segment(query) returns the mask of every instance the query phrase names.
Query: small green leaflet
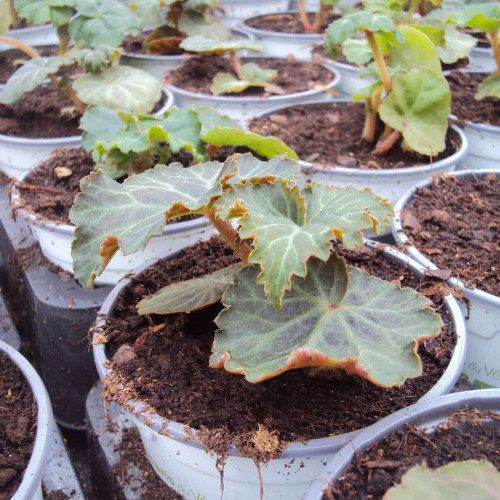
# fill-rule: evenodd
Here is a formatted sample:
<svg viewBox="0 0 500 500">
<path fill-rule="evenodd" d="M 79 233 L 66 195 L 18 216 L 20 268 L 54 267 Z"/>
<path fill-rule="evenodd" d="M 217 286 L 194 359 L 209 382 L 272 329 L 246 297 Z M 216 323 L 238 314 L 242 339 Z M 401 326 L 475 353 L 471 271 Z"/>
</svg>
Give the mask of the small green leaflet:
<svg viewBox="0 0 500 500">
<path fill-rule="evenodd" d="M 80 67 L 84 69 L 85 72 L 91 72 L 93 73 L 100 72 L 110 66 L 113 60 L 118 60 L 120 56 L 120 51 L 118 49 L 104 45 L 100 45 L 92 49 L 88 48 L 78 49 L 74 48 L 68 52 L 67 57 L 76 61 Z"/>
<path fill-rule="evenodd" d="M 64 19 L 68 22 L 76 0 L 17 0 L 15 3 L 16 10 L 19 16 L 24 19 L 30 24 L 45 24 L 53 21 L 54 15 L 60 14 L 64 12 Z M 54 14 L 54 11 L 59 11 L 58 13 Z"/>
<path fill-rule="evenodd" d="M 487 77 L 481 84 L 475 97 L 476 101 L 487 97 L 495 97 L 500 98 L 500 74 L 494 74 Z"/>
<path fill-rule="evenodd" d="M 475 5 L 471 5 L 459 10 L 453 14 L 452 18 L 457 24 L 481 30 L 488 33 L 496 33 L 500 28 L 500 5 L 497 1 L 496 3 L 482 3 Z"/>
<path fill-rule="evenodd" d="M 249 266 L 236 273 L 234 285 L 229 285 L 222 299 L 226 307 L 219 315 L 216 322 L 220 329 L 216 334 L 212 350 L 211 366 L 244 375 L 248 381 L 255 383 L 278 375 L 288 370 L 310 366 L 321 366 L 344 369 L 385 387 L 400 385 L 407 379 L 419 376 L 422 370 L 421 360 L 416 352 L 418 343 L 439 334 L 442 322 L 439 316 L 427 306 L 429 300 L 410 288 L 402 289 L 356 268 L 348 268 L 340 257 L 333 255 L 325 262 L 315 258 L 309 260 L 306 279 L 294 276 L 292 289 L 284 296 L 282 309 L 276 309 L 267 300 L 262 287 L 257 282 L 258 266 Z"/>
<path fill-rule="evenodd" d="M 471 50 L 477 44 L 477 40 L 473 37 L 459 31 L 453 26 L 446 25 L 445 28 L 445 46 L 438 46 L 437 48 L 441 61 L 446 64 L 452 64 L 459 60 L 459 59 L 468 57 Z"/>
<path fill-rule="evenodd" d="M 210 89 L 213 95 L 218 95 L 232 93 L 240 93 L 251 87 L 266 87 L 267 83 L 269 82 L 277 76 L 277 71 L 270 69 L 264 69 L 253 63 L 247 63 L 241 67 L 239 77 L 234 76 L 229 73 L 219 73 L 214 78 Z"/>
<path fill-rule="evenodd" d="M 182 49 L 189 52 L 210 53 L 219 53 L 232 52 L 244 49 L 259 52 L 261 51 L 261 47 L 257 42 L 241 39 L 243 40 L 219 40 L 209 39 L 202 36 L 193 36 L 185 39 L 180 45 Z"/>
</svg>

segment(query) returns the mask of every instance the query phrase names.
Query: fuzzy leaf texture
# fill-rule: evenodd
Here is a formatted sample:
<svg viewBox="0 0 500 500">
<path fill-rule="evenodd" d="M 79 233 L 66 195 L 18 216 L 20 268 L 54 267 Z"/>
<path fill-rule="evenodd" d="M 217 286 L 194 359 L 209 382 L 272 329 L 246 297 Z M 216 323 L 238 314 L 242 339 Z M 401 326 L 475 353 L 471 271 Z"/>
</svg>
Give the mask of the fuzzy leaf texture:
<svg viewBox="0 0 500 500">
<path fill-rule="evenodd" d="M 146 113 L 151 111 L 156 103 L 160 100 L 162 93 L 160 82 L 147 72 L 127 66 L 113 66 L 99 73 L 89 73 L 76 78 L 73 84 L 73 88 L 80 99 L 87 104 L 103 105 L 111 109 L 120 109 L 135 113 Z"/>
<path fill-rule="evenodd" d="M 271 378 L 291 369 L 315 366 L 343 369 L 363 377 L 380 386 L 389 387 L 400 385 L 407 379 L 419 376 L 422 371 L 422 363 L 416 351 L 418 342 L 439 335 L 442 324 L 440 317 L 428 306 L 428 300 L 410 288 L 400 289 L 398 285 L 391 284 L 354 267 L 347 267 L 343 260 L 334 254 L 325 262 L 315 258 L 308 261 L 307 278 L 294 277 L 292 289 L 284 296 L 282 309 L 275 309 L 266 299 L 265 293 L 256 280 L 259 271 L 257 266 L 246 267 L 235 275 L 235 284 L 228 287 L 222 299 L 226 307 L 219 315 L 216 322 L 220 329 L 216 334 L 212 350 L 211 366 L 244 375 L 248 381 L 255 383 Z"/>
<path fill-rule="evenodd" d="M 153 169 L 128 178 L 121 184 L 97 172 L 83 179 L 80 184 L 81 192 L 76 199 L 70 215 L 71 221 L 76 227 L 72 250 L 75 278 L 86 288 L 90 288 L 95 277 L 100 275 L 119 247 L 125 255 L 144 249 L 151 236 L 161 234 L 166 220 L 190 213 L 200 213 L 222 193 L 223 186 L 230 185 L 229 180 L 259 182 L 264 171 L 267 179 L 279 175 L 293 179 L 301 167 L 289 159 L 277 157 L 266 163 L 247 154 L 232 156 L 224 163 L 210 162 L 184 168 L 178 163 L 167 166 L 159 165 Z"/>
<path fill-rule="evenodd" d="M 444 150 L 446 133 L 448 128 L 448 117 L 450 113 L 451 95 L 448 84 L 443 76 L 438 75 L 427 69 L 414 69 L 395 75 L 392 81 L 393 86 L 392 90 L 382 103 L 379 109 L 379 113 L 382 120 L 393 128 L 399 130 L 407 144 L 411 149 L 421 154 L 432 156 Z"/>
<path fill-rule="evenodd" d="M 413 467 L 404 474 L 399 485 L 389 489 L 384 496 L 384 500 L 442 500 L 446 499 L 461 500 L 497 500 L 500 489 L 500 474 L 492 463 L 474 460 L 468 460 L 461 462 L 453 462 L 436 469 L 429 469 L 425 465 Z"/>
<path fill-rule="evenodd" d="M 290 186 L 285 180 L 278 180 L 273 184 L 235 186 L 233 190 L 228 191 L 215 203 L 218 216 L 225 220 L 236 218 L 240 226 L 239 234 L 241 238 L 253 240 L 253 248 L 248 260 L 250 264 L 260 264 L 261 271 L 257 281 L 263 285 L 270 302 L 276 307 L 281 307 L 282 298 L 286 290 L 290 290 L 292 275 L 304 277 L 307 271 L 306 262 L 313 256 L 327 261 L 331 250 L 331 240 L 338 237 L 345 247 L 362 246 L 362 230 L 371 228 L 376 232 L 381 228 L 387 227 L 393 209 L 387 202 L 374 195 L 370 190 L 360 190 L 351 186 L 341 188 L 318 184 L 309 185 L 301 193 L 297 185 Z"/>
<path fill-rule="evenodd" d="M 34 89 L 43 83 L 49 75 L 56 73 L 63 64 L 65 60 L 58 55 L 53 57 L 37 57 L 29 60 L 18 69 L 15 72 L 9 79 L 5 87 L 0 93 L 0 102 L 4 104 L 12 104 L 20 100 L 25 93 Z"/>
<path fill-rule="evenodd" d="M 219 301 L 228 285 L 234 282 L 234 274 L 243 267 L 242 262 L 219 270 L 205 276 L 175 283 L 165 287 L 153 295 L 140 301 L 137 307 L 138 313 L 142 315 L 155 314 L 171 314 L 184 312 L 187 313 L 202 309 Z"/>
<path fill-rule="evenodd" d="M 142 29 L 142 23 L 140 17 L 131 9 L 118 0 L 76 0 L 76 8 L 78 15 L 71 20 L 69 30 L 72 38 L 79 44 L 84 47 L 94 47 L 101 44 L 116 47 L 121 44 L 126 34 L 129 33 L 136 35 L 140 33 Z"/>
<path fill-rule="evenodd" d="M 487 77 L 480 85 L 476 94 L 475 99 L 478 100 L 488 97 L 493 97 L 500 98 L 500 74 L 495 74 Z"/>
<path fill-rule="evenodd" d="M 55 17 L 59 17 L 63 21 L 69 22 L 70 17 L 73 11 L 75 0 L 16 0 L 15 5 L 16 11 L 20 17 L 24 19 L 30 24 L 45 24 L 53 21 Z M 63 23 L 53 23 L 57 26 Z"/>
</svg>

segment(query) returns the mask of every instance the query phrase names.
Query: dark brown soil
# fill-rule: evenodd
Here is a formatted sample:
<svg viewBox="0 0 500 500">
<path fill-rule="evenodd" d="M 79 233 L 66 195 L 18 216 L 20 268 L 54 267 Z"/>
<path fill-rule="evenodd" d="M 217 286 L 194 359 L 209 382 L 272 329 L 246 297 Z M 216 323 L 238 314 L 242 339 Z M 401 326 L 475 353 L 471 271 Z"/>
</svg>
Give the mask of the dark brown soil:
<svg viewBox="0 0 500 500">
<path fill-rule="evenodd" d="M 34 397 L 27 381 L 18 369 L 10 360 L 6 354 L 0 352 L 0 500 L 10 499 L 15 493 L 23 478 L 24 473 L 32 454 L 36 433 L 37 406 Z"/>
<path fill-rule="evenodd" d="M 69 224 L 69 213 L 76 196 L 80 191 L 79 186 L 80 180 L 92 172 L 94 165 L 91 155 L 80 148 L 61 148 L 54 151 L 50 157 L 38 167 L 30 173 L 24 183 L 18 183 L 21 201 L 21 207 L 30 213 L 34 213 L 49 221 L 64 224 Z M 73 173 L 70 177 L 58 178 L 55 169 L 62 167 L 69 168 Z"/>
<path fill-rule="evenodd" d="M 44 484 L 42 482 L 42 488 L 43 496 L 44 500 L 70 500 L 73 496 L 74 492 L 73 491 L 71 496 L 67 495 L 63 490 L 59 489 L 60 490 L 55 490 L 48 492 Z"/>
<path fill-rule="evenodd" d="M 270 83 L 280 89 L 280 93 L 289 94 L 313 89 L 318 85 L 323 86 L 329 84 L 333 78 L 332 73 L 322 66 L 316 64 L 300 61 L 276 58 L 244 58 L 241 63 L 253 62 L 266 69 L 274 69 L 279 73 Z M 235 74 L 229 60 L 223 56 L 215 55 L 195 55 L 185 59 L 181 66 L 168 72 L 164 76 L 164 82 L 186 90 L 200 93 L 209 94 L 213 78 L 219 73 L 224 72 Z M 270 95 L 265 89 L 253 87 L 239 94 L 227 94 L 235 96 L 253 96 L 257 97 Z"/>
<path fill-rule="evenodd" d="M 123 483 L 127 483 L 135 479 L 137 479 L 131 465 L 137 467 L 142 473 L 142 477 L 144 481 L 141 487 L 138 487 L 137 498 L 144 500 L 181 500 L 183 497 L 167 486 L 154 470 L 145 452 L 138 430 L 135 427 L 124 430 L 121 443 L 115 448 L 119 453 L 121 458 L 119 462 L 114 466 L 113 471 L 116 477 L 120 478 Z"/>
<path fill-rule="evenodd" d="M 476 409 L 463 409 L 452 416 L 449 421 L 435 428 L 434 432 L 427 434 L 424 429 L 408 425 L 403 429 L 392 434 L 375 444 L 362 457 L 356 456 L 349 468 L 332 489 L 324 494 L 323 500 L 341 499 L 346 500 L 371 499 L 376 500 L 381 499 L 390 487 L 399 483 L 404 473 L 414 466 L 425 463 L 430 468 L 438 468 L 451 462 L 471 460 L 471 459 L 488 461 L 500 470 L 500 427 L 485 424 L 483 419 L 492 418 L 499 421 L 499 415 L 492 412 L 483 413 Z"/>
<path fill-rule="evenodd" d="M 203 430 L 208 429 L 226 444 L 236 439 L 243 444 L 261 423 L 270 431 L 276 431 L 281 443 L 339 434 L 362 428 L 399 409 L 414 403 L 436 383 L 448 364 L 455 342 L 454 334 L 449 326 L 444 327 L 442 335 L 421 345 L 419 350 L 424 366 L 424 374 L 419 378 L 407 381 L 401 388 L 385 389 L 342 371 L 323 377 L 311 377 L 306 370 L 289 371 L 276 378 L 257 384 L 249 384 L 243 377 L 209 368 L 208 363 L 215 327 L 212 322 L 220 310 L 220 303 L 200 312 L 165 316 L 140 317 L 135 310 L 138 301 L 171 283 L 204 275 L 234 262 L 234 255 L 218 238 L 184 249 L 179 256 L 149 268 L 119 297 L 113 318 L 109 318 L 104 332 L 117 376 L 106 383 L 106 396 L 125 404 L 131 394 L 135 394 L 166 418 Z M 371 272 L 406 286 L 412 286 L 429 297 L 439 309 L 446 285 L 431 278 L 419 281 L 406 270 L 397 268 L 377 255 L 375 251 L 366 248 L 361 251 L 348 253 L 348 260 Z M 115 391 L 117 382 L 125 382 L 128 391 Z"/>
<path fill-rule="evenodd" d="M 335 60 L 333 59 L 327 54 L 323 44 L 317 44 L 313 46 L 312 54 L 313 60 L 315 60 L 321 64 L 325 58 L 331 63 L 340 62 L 338 63 L 351 64 L 345 57 L 342 51 L 340 50 L 338 55 Z"/>
<path fill-rule="evenodd" d="M 460 69 L 461 68 L 465 68 L 469 66 L 470 62 L 469 58 L 465 57 L 460 59 L 454 63 L 448 64 L 441 62 L 442 69 L 443 71 Z"/>
<path fill-rule="evenodd" d="M 415 194 L 415 199 L 407 212 L 403 214 L 403 226 L 408 231 L 411 242 L 441 269 L 450 269 L 454 276 L 465 282 L 469 288 L 477 288 L 500 297 L 500 282 L 499 278 L 500 264 L 500 180 L 495 174 L 464 181 L 453 177 L 437 177 L 429 188 L 421 188 Z"/>
<path fill-rule="evenodd" d="M 251 121 L 249 125 L 250 130 L 265 136 L 277 136 L 295 150 L 301 160 L 320 164 L 332 168 L 338 166 L 365 169 L 385 169 L 410 167 L 429 163 L 429 157 L 410 152 L 404 152 L 397 144 L 387 153 L 382 156 L 376 156 L 371 153 L 375 145 L 366 141 L 361 138 L 365 114 L 363 105 L 350 103 L 331 103 L 327 104 L 295 106 Z M 458 134 L 450 130 L 448 133 L 446 149 L 432 160 L 437 161 L 454 153 L 460 145 Z M 378 122 L 377 137 L 383 130 L 383 122 Z"/>
<path fill-rule="evenodd" d="M 476 123 L 483 123 L 491 125 L 500 126 L 500 98 L 489 97 L 479 100 L 474 98 L 480 84 L 488 75 L 487 73 L 477 73 L 471 74 L 458 71 L 453 71 L 450 75 L 446 77 L 449 83 L 452 94 L 451 112 L 457 116 L 460 121 L 470 121 Z"/>
<path fill-rule="evenodd" d="M 285 13 L 283 14 L 276 14 L 259 16 L 246 20 L 244 24 L 251 27 L 267 31 L 285 33 L 308 34 L 305 30 L 298 13 Z M 325 32 L 329 24 L 339 18 L 341 17 L 338 15 L 331 14 L 325 23 L 320 28 L 319 33 Z M 315 23 L 316 15 L 313 13 L 308 13 L 308 17 L 311 24 Z"/>
<path fill-rule="evenodd" d="M 51 85 L 37 87 L 32 91 L 25 94 L 20 101 L 12 105 L 0 104 L 0 134 L 17 137 L 38 138 L 67 137 L 81 135 L 79 128 L 79 117 L 69 118 L 63 117 L 62 112 L 63 108 L 72 107 L 73 103 L 66 97 L 59 98 L 55 87 Z"/>
</svg>

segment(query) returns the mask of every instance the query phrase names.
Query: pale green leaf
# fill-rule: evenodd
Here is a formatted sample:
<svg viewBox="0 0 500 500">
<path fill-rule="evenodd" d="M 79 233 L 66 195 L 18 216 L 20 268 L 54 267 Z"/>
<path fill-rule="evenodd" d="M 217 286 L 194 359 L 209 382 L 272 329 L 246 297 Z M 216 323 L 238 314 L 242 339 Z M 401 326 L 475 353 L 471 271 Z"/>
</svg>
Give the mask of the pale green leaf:
<svg viewBox="0 0 500 500">
<path fill-rule="evenodd" d="M 453 26 L 447 25 L 445 28 L 445 46 L 443 47 L 438 46 L 437 48 L 441 61 L 446 64 L 452 64 L 456 62 L 460 59 L 468 57 L 472 48 L 476 46 L 478 40 L 472 36 L 465 33 L 462 33 Z"/>
<path fill-rule="evenodd" d="M 338 236 L 347 248 L 362 244 L 362 230 L 370 228 L 377 232 L 379 223 L 382 228 L 388 226 L 388 217 L 393 213 L 390 205 L 376 196 L 369 190 L 359 190 L 351 186 L 340 188 L 317 184 L 307 186 L 302 195 L 297 185 L 290 186 L 285 180 L 277 181 L 271 184 L 235 186 L 216 201 L 217 215 L 226 220 L 236 218 L 240 226 L 240 235 L 241 239 L 252 239 L 254 248 L 249 257 L 249 263 L 260 265 L 262 271 L 257 281 L 263 284 L 270 301 L 274 306 L 279 307 L 285 290 L 290 290 L 292 275 L 304 277 L 306 272 L 306 262 L 312 255 L 327 261 L 331 248 L 331 241 Z"/>
<path fill-rule="evenodd" d="M 389 489 L 384 496 L 384 500 L 443 500 L 447 499 L 460 500 L 497 500 L 500 489 L 500 474 L 492 463 L 474 460 L 468 460 L 460 462 L 453 462 L 436 469 L 429 469 L 424 465 L 414 466 L 404 474 L 399 485 Z"/>
<path fill-rule="evenodd" d="M 376 90 L 382 87 L 382 83 L 380 82 L 376 82 L 371 85 L 364 87 L 352 95 L 351 99 L 354 103 L 371 98 L 371 97 Z"/>
<path fill-rule="evenodd" d="M 82 146 L 86 151 L 90 151 L 98 141 L 104 141 L 113 137 L 120 130 L 125 126 L 123 121 L 119 117 L 117 112 L 103 106 L 92 105 L 88 107 L 80 122 L 80 127 L 83 131 L 82 142 Z"/>
<path fill-rule="evenodd" d="M 0 35 L 5 34 L 9 30 L 11 22 L 9 3 L 10 0 L 0 0 L 0 13 L 3 13 L 0 17 Z"/>
<path fill-rule="evenodd" d="M 87 104 L 99 104 L 114 109 L 122 109 L 137 113 L 146 113 L 151 111 L 156 103 L 160 100 L 162 92 L 160 82 L 148 73 L 138 69 L 126 66 L 111 67 L 100 73 L 94 74 L 86 74 L 79 77 L 73 82 L 73 88 L 80 99 Z"/>
<path fill-rule="evenodd" d="M 359 65 L 363 65 L 369 62 L 373 59 L 373 55 L 371 50 L 369 46 L 365 40 L 349 39 L 343 45 L 342 49 L 344 55 L 348 61 L 354 64 Z"/>
<path fill-rule="evenodd" d="M 438 47 L 444 47 L 446 43 L 446 27 L 430 25 L 424 25 L 414 24 L 409 26 L 420 31 L 427 36 L 432 43 Z"/>
<path fill-rule="evenodd" d="M 205 276 L 175 283 L 164 288 L 153 295 L 142 300 L 138 304 L 137 308 L 140 315 L 159 314 L 171 314 L 183 312 L 187 313 L 202 309 L 219 301 L 228 285 L 234 282 L 234 276 L 235 272 L 242 268 L 244 264 L 240 263 L 219 270 Z"/>
<path fill-rule="evenodd" d="M 161 0 L 131 0 L 129 4 L 130 8 L 141 18 L 144 24 L 149 24 L 155 26 L 161 25 L 164 21 L 162 13 L 162 8 L 165 3 Z"/>
<path fill-rule="evenodd" d="M 185 39 L 180 45 L 182 49 L 189 52 L 210 53 L 219 53 L 232 52 L 244 49 L 259 52 L 261 51 L 261 45 L 254 41 L 245 39 L 237 40 L 225 40 L 209 39 L 202 36 L 192 36 Z"/>
<path fill-rule="evenodd" d="M 406 2 L 402 0 L 363 0 L 363 9 L 368 12 L 380 14 L 393 18 L 397 17 L 402 15 L 403 11 L 403 7 Z"/>
<path fill-rule="evenodd" d="M 203 137 L 210 129 L 218 127 L 237 129 L 241 128 L 240 123 L 226 115 L 221 114 L 217 111 L 207 106 L 193 106 L 191 108 L 198 116 L 201 127 L 200 133 Z"/>
<path fill-rule="evenodd" d="M 216 322 L 220 329 L 216 334 L 212 350 L 211 366 L 242 374 L 251 382 L 258 382 L 278 375 L 288 370 L 310 366 L 319 366 L 344 369 L 385 387 L 400 385 L 407 379 L 419 376 L 422 371 L 422 363 L 416 351 L 418 342 L 439 335 L 442 324 L 439 316 L 427 306 L 429 300 L 410 288 L 400 289 L 398 285 L 391 284 L 354 267 L 347 269 L 344 260 L 333 254 L 326 263 L 314 258 L 308 262 L 307 278 L 294 277 L 292 290 L 284 296 L 282 309 L 275 309 L 267 300 L 263 289 L 256 281 L 259 271 L 257 266 L 247 267 L 236 273 L 234 285 L 230 285 L 222 297 L 226 308 L 219 315 Z"/>
<path fill-rule="evenodd" d="M 382 103 L 379 109 L 379 113 L 382 120 L 393 128 L 401 131 L 404 139 L 410 148 L 419 153 L 429 156 L 433 156 L 445 149 L 445 138 L 448 127 L 448 117 L 450 113 L 451 95 L 447 81 L 442 77 L 426 69 L 412 69 L 406 72 L 395 75 L 392 81 L 392 90 Z"/>
<path fill-rule="evenodd" d="M 500 98 L 500 74 L 494 74 L 487 77 L 480 85 L 476 94 L 475 99 L 479 100 L 488 97 L 495 97 Z"/>
<path fill-rule="evenodd" d="M 9 79 L 5 87 L 0 93 L 0 102 L 6 104 L 12 104 L 20 100 L 24 93 L 28 92 L 34 89 L 45 81 L 49 75 L 56 73 L 64 62 L 62 57 L 56 56 L 54 57 L 39 57 L 31 59 L 21 66 Z"/>
<path fill-rule="evenodd" d="M 79 66 L 85 70 L 85 72 L 90 72 L 94 73 L 102 71 L 111 65 L 112 61 L 119 59 L 121 53 L 120 50 L 115 48 L 104 45 L 99 45 L 94 49 L 86 48 L 78 49 L 74 48 L 68 52 L 67 56 L 77 62 Z"/>
<path fill-rule="evenodd" d="M 67 8 L 71 11 L 75 4 L 75 0 L 17 0 L 15 3 L 16 10 L 19 16 L 24 19 L 30 24 L 45 24 L 52 21 L 52 10 L 55 8 Z"/>
<path fill-rule="evenodd" d="M 454 21 L 458 24 L 472 28 L 475 28 L 488 33 L 496 33 L 500 28 L 500 3 L 496 2 L 497 3 L 482 3 L 466 7 L 455 12 L 452 17 Z"/>
<path fill-rule="evenodd" d="M 277 76 L 277 71 L 270 69 L 264 69 L 253 63 L 247 63 L 241 67 L 239 78 L 227 73 L 219 73 L 214 78 L 210 89 L 213 95 L 217 95 L 229 93 L 240 93 L 251 87 L 265 87 L 267 83 Z"/>
<path fill-rule="evenodd" d="M 275 137 L 264 137 L 257 134 L 240 129 L 223 127 L 214 127 L 206 132 L 202 137 L 205 142 L 219 146 L 232 146 L 247 147 L 257 154 L 265 157 L 271 159 L 278 155 L 286 154 L 293 160 L 298 160 L 298 155 L 280 139 Z"/>
<path fill-rule="evenodd" d="M 199 12 L 192 10 L 184 10 L 178 25 L 178 29 L 183 32 L 189 37 L 197 36 L 213 40 L 229 40 L 231 37 L 231 31 L 224 25 L 222 21 L 217 18 L 207 16 Z"/>
</svg>

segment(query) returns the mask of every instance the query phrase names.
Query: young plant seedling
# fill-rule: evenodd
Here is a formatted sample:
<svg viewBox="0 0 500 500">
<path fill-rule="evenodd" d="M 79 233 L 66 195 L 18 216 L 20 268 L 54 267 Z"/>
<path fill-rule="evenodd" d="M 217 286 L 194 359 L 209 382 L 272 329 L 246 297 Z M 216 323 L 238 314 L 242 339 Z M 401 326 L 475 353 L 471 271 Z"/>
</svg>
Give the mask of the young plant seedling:
<svg viewBox="0 0 500 500">
<path fill-rule="evenodd" d="M 278 138 L 262 136 L 242 129 L 238 122 L 210 108 L 202 106 L 193 106 L 188 110 L 174 108 L 166 111 L 162 117 L 117 113 L 101 106 L 91 106 L 82 118 L 80 126 L 83 130 L 82 145 L 88 151 L 93 150 L 93 157 L 97 168 L 110 177 L 115 179 L 142 172 L 154 167 L 158 163 L 167 164 L 174 155 L 184 150 L 190 153 L 192 157 L 191 165 L 210 160 L 221 146 L 231 146 L 244 147 L 263 157 L 270 159 L 277 155 L 286 154 L 293 159 L 297 159 L 297 155 Z"/>
<path fill-rule="evenodd" d="M 475 97 L 478 100 L 488 97 L 495 97 L 500 98 L 500 44 L 499 40 L 500 20 L 500 3 L 484 4 L 472 5 L 461 10 L 452 15 L 451 19 L 460 25 L 481 30 L 487 34 L 492 48 L 496 64 L 496 68 L 490 76 L 486 77 L 479 87 L 478 91 Z"/>
<path fill-rule="evenodd" d="M 367 64 L 371 59 L 375 61 L 359 72 L 361 76 L 371 76 L 377 79 L 374 83 L 353 96 L 354 102 L 365 100 L 366 115 L 362 138 L 374 143 L 377 117 L 385 124 L 385 128 L 374 149 L 374 154 L 381 155 L 388 151 L 402 136 L 404 147 L 426 156 L 433 156 L 445 149 L 445 138 L 448 126 L 451 96 L 448 84 L 442 74 L 439 56 L 434 45 L 427 35 L 415 27 L 402 25 L 396 26 L 390 18 L 384 15 L 360 12 L 345 16 L 331 24 L 327 30 L 325 46 L 330 56 L 336 58 L 339 45 L 346 43 L 360 32 L 365 36 L 369 49 L 367 53 L 363 40 L 351 40 L 350 51 L 343 51 L 349 61 L 358 64 Z"/>
<path fill-rule="evenodd" d="M 331 14 L 334 8 L 339 2 L 341 0 L 320 0 L 318 12 L 316 14 L 315 19 L 312 25 L 309 20 L 305 5 L 305 0 L 298 0 L 298 6 L 300 19 L 306 32 L 309 33 L 319 33 L 322 27 L 327 20 L 329 15 Z"/>
<path fill-rule="evenodd" d="M 458 462 L 453 462 L 433 470 L 424 465 L 413 467 L 404 474 L 399 485 L 388 489 L 382 500 L 420 500 L 424 498 L 433 499 L 442 499 L 467 500 L 472 499 L 493 500 L 497 498 L 500 487 L 500 473 L 495 466 L 488 462 L 473 460 Z"/>
<path fill-rule="evenodd" d="M 144 249 L 152 235 L 160 235 L 166 221 L 189 214 L 206 216 L 239 258 L 241 263 L 201 278 L 173 284 L 139 303 L 139 314 L 168 314 L 199 310 L 222 299 L 224 308 L 215 321 L 219 327 L 214 340 L 210 366 L 243 375 L 251 382 L 259 382 L 293 369 L 313 366 L 344 369 L 385 387 L 401 385 L 406 379 L 421 375 L 422 364 L 417 352 L 418 343 L 438 335 L 442 324 L 439 317 L 428 305 L 428 300 L 413 290 L 384 281 L 346 263 L 338 254 L 332 252 L 334 240 L 346 248 L 363 245 L 362 230 L 370 228 L 376 232 L 387 226 L 392 207 L 370 191 L 312 183 L 301 189 L 295 180 L 301 166 L 293 160 L 278 156 L 269 161 L 260 161 L 248 153 L 227 158 L 226 163 L 210 162 L 184 168 L 179 164 L 163 165 L 126 179 L 121 185 L 97 171 L 84 179 L 70 216 L 77 228 L 73 245 L 74 274 L 84 287 L 89 288 L 119 248 L 125 255 Z"/>
</svg>

